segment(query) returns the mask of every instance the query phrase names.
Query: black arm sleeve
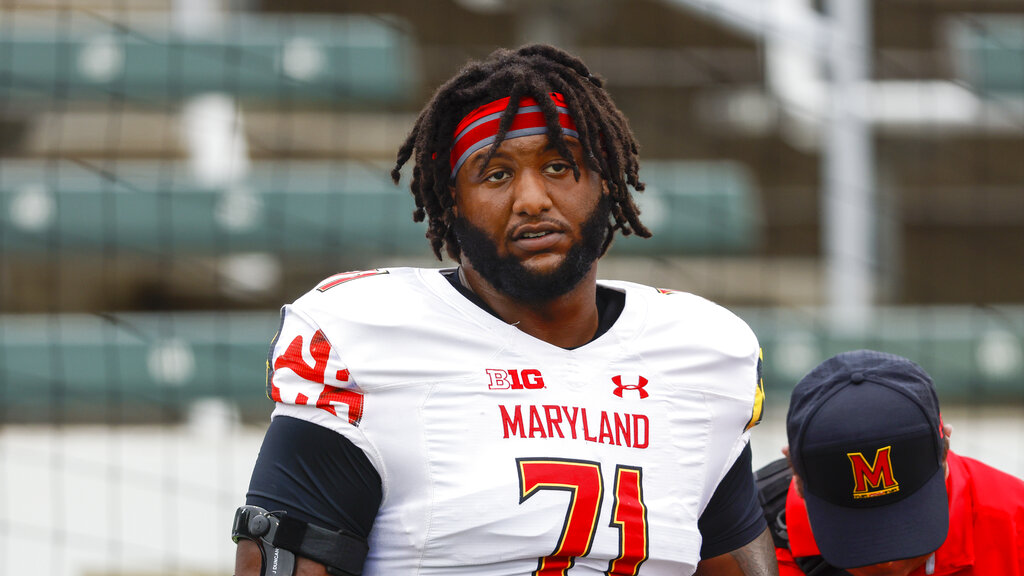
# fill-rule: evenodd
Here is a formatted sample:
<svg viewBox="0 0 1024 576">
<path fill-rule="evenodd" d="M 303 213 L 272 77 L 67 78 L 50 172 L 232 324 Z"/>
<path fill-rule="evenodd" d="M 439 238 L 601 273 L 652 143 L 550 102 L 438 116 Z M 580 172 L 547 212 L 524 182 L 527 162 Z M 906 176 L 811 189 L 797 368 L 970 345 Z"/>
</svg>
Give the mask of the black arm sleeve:
<svg viewBox="0 0 1024 576">
<path fill-rule="evenodd" d="M 274 511 L 284 511 L 294 517 L 331 530 L 343 529 L 367 538 L 382 500 L 382 482 L 376 470 L 363 452 L 342 435 L 321 426 L 294 418 L 280 416 L 273 419 L 267 431 L 255 465 L 246 497 L 246 503 Z"/>
<path fill-rule="evenodd" d="M 752 454 L 749 442 L 743 451 L 716 489 L 705 510 L 697 522 L 702 538 L 701 559 L 711 558 L 737 549 L 753 541 L 767 526 L 762 508 L 758 499 L 752 469 Z"/>
</svg>

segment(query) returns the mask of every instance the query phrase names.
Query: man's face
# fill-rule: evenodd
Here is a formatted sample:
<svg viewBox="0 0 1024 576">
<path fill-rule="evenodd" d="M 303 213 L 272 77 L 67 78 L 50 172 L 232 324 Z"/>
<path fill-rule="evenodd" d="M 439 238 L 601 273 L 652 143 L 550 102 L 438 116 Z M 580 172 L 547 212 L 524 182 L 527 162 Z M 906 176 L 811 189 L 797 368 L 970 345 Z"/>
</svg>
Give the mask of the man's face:
<svg viewBox="0 0 1024 576">
<path fill-rule="evenodd" d="M 919 557 L 877 564 L 856 568 L 845 569 L 853 576 L 907 576 L 926 562 L 930 554 L 927 554 Z"/>
<path fill-rule="evenodd" d="M 585 168 L 579 143 L 574 138 L 566 138 L 581 173 L 579 181 L 575 179 L 569 162 L 550 146 L 546 134 L 506 140 L 481 173 L 481 164 L 488 147 L 476 152 L 460 169 L 455 183 L 456 217 L 454 229 L 462 250 L 464 260 L 494 288 L 523 302 L 545 302 L 567 293 L 584 278 L 600 255 L 608 228 L 610 205 L 600 176 Z"/>
</svg>

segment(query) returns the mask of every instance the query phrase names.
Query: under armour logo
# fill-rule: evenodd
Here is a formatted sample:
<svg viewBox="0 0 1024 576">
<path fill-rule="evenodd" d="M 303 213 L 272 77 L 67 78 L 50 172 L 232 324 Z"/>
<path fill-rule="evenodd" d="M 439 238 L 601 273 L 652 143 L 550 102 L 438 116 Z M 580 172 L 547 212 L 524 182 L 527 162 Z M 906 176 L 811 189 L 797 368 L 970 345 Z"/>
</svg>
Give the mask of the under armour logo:
<svg viewBox="0 0 1024 576">
<path fill-rule="evenodd" d="M 612 380 L 616 387 L 613 393 L 622 399 L 624 390 L 634 390 L 638 391 L 640 400 L 648 397 L 649 393 L 644 388 L 649 381 L 643 376 L 638 376 L 638 382 L 635 384 L 623 384 L 621 375 L 612 376 Z"/>
</svg>

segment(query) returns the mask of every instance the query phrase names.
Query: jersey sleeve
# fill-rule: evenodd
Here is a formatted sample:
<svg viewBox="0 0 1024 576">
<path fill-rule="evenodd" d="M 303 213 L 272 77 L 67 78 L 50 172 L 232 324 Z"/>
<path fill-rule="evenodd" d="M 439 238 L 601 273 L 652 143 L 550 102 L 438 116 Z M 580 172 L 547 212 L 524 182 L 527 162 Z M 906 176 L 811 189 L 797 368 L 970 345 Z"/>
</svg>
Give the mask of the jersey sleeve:
<svg viewBox="0 0 1024 576">
<path fill-rule="evenodd" d="M 701 558 L 710 558 L 742 547 L 758 536 L 766 526 L 752 473 L 750 440 L 753 428 L 761 421 L 764 403 L 761 350 L 756 336 L 747 324 L 733 313 L 717 305 L 703 307 L 700 319 L 706 335 L 704 353 L 715 359 L 721 369 L 712 372 L 704 389 L 708 410 L 714 423 L 709 448 L 706 482 L 711 489 L 699 516 L 699 524 L 702 540 Z"/>
<path fill-rule="evenodd" d="M 762 371 L 762 352 L 755 335 L 746 323 L 731 313 L 720 313 L 711 318 L 721 325 L 722 329 L 712 341 L 719 355 L 723 369 L 717 373 L 713 386 L 707 388 L 708 407 L 716 423 L 711 444 L 716 452 L 726 454 L 724 460 L 715 459 L 715 466 L 708 467 L 708 484 L 717 487 L 745 451 L 749 451 L 749 444 L 753 430 L 762 419 L 765 399 Z"/>
<path fill-rule="evenodd" d="M 339 353 L 332 345 L 321 328 L 295 304 L 282 307 L 280 328 L 270 347 L 267 363 L 267 396 L 280 405 L 308 406 L 319 409 L 318 416 L 312 419 L 323 421 L 325 414 L 335 417 L 353 427 L 358 427 L 363 415 L 363 393 L 351 376 Z M 332 423 L 331 428 L 338 429 L 337 423 Z"/>
<path fill-rule="evenodd" d="M 364 394 L 352 377 L 339 352 L 301 300 L 282 308 L 280 327 L 270 346 L 267 361 L 266 393 L 275 403 L 275 409 L 250 480 L 247 503 L 282 512 L 329 529 L 344 529 L 364 536 L 368 535 L 381 502 L 382 486 L 381 478 L 366 452 L 364 439 L 359 428 L 363 416 Z"/>
<path fill-rule="evenodd" d="M 367 539 L 382 499 L 381 479 L 365 454 L 344 436 L 315 424 L 286 416 L 273 418 L 265 436 L 250 481 L 246 497 L 247 504 L 259 506 L 272 511 L 283 511 L 301 520 L 332 530 L 344 529 Z"/>
<path fill-rule="evenodd" d="M 764 407 L 765 397 L 763 375 L 763 350 L 759 346 L 756 367 L 756 373 L 755 380 L 752 384 L 754 391 L 754 396 L 752 404 L 750 417 L 745 427 L 745 431 L 748 431 L 762 421 Z"/>
<path fill-rule="evenodd" d="M 698 520 L 698 526 L 702 537 L 701 558 L 706 559 L 735 550 L 754 540 L 767 526 L 758 498 L 752 470 L 752 455 L 749 443 L 716 488 L 708 505 Z"/>
</svg>

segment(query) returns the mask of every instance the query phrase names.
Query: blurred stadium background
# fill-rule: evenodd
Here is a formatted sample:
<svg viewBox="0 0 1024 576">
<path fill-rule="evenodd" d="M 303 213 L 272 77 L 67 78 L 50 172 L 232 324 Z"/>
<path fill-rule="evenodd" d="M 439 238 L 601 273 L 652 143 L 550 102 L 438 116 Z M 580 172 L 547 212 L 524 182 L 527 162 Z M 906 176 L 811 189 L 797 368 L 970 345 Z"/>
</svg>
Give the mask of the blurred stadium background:
<svg viewBox="0 0 1024 576">
<path fill-rule="evenodd" d="M 866 346 L 907 355 L 936 377 L 955 449 L 1024 476 L 1024 4 L 1016 0 L 134 0 L 8 0 L 0 3 L 0 547 L 1 573 L 75 576 L 227 574 L 234 559 L 228 523 L 244 492 L 271 405 L 264 395 L 264 362 L 281 305 L 338 271 L 407 264 L 435 266 L 405 187 L 393 187 L 387 175 L 397 146 L 432 90 L 467 60 L 499 47 L 544 40 L 578 53 L 606 82 L 642 143 L 642 177 L 650 186 L 640 199 L 653 240 L 619 240 L 601 266 L 601 274 L 699 293 L 733 309 L 756 329 L 765 350 L 768 411 L 754 438 L 756 465 L 778 456 L 789 389 L 806 370 L 836 351 Z"/>
</svg>

